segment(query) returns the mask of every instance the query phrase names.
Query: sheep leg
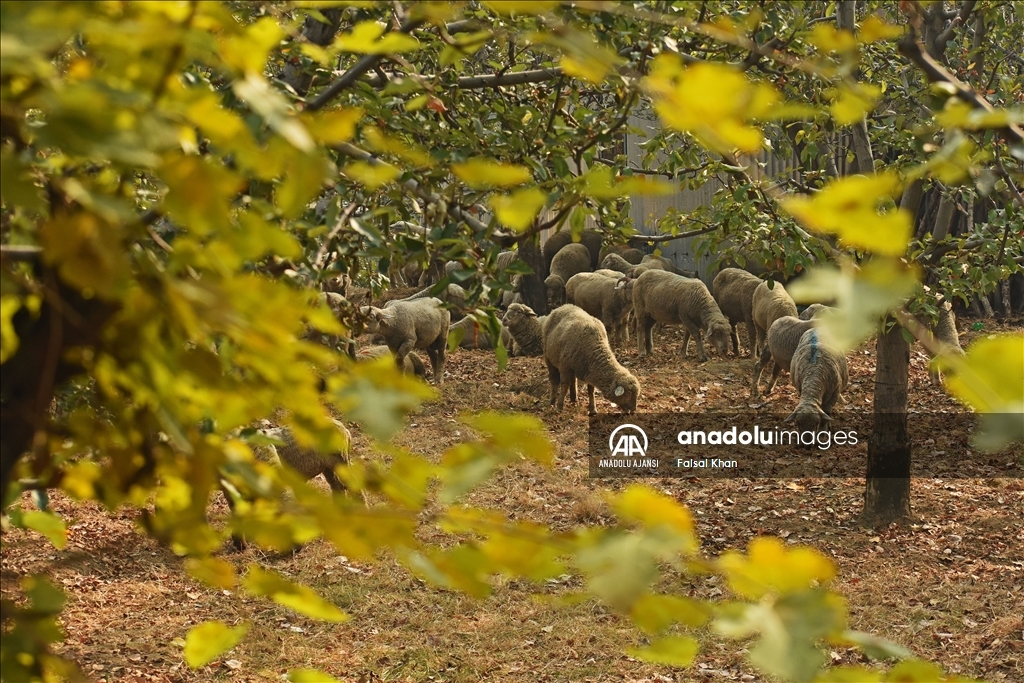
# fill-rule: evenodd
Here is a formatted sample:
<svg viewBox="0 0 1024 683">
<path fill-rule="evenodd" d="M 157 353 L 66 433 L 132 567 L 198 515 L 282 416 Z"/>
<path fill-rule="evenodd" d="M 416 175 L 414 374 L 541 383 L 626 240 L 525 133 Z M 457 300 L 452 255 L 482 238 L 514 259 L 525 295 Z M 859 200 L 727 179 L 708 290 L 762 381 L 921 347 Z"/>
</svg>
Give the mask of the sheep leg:
<svg viewBox="0 0 1024 683">
<path fill-rule="evenodd" d="M 755 326 L 756 328 L 754 348 L 754 354 L 756 355 L 761 353 L 765 343 L 766 331 L 759 326 Z"/>
<path fill-rule="evenodd" d="M 751 346 L 749 354 L 753 358 L 756 354 L 754 347 L 756 336 L 756 327 L 751 315 L 745 318 L 745 322 L 748 338 L 748 344 Z"/>
<path fill-rule="evenodd" d="M 571 402 L 575 404 L 578 400 L 577 389 L 577 379 L 573 375 L 569 387 L 569 394 Z"/>
<path fill-rule="evenodd" d="M 682 352 L 682 356 L 684 359 L 688 357 L 688 346 L 691 335 L 690 330 L 684 328 L 683 333 Z"/>
<path fill-rule="evenodd" d="M 587 385 L 589 396 L 589 415 L 596 415 L 595 392 L 595 387 L 591 384 Z"/>
<path fill-rule="evenodd" d="M 654 320 L 649 316 L 642 314 L 636 314 L 636 331 L 638 346 L 638 355 L 653 354 L 653 332 Z"/>
<path fill-rule="evenodd" d="M 703 336 L 700 330 L 695 330 L 693 333 L 694 340 L 695 339 L 698 351 L 698 358 L 699 362 L 705 362 L 709 359 L 704 349 Z"/>
<path fill-rule="evenodd" d="M 328 467 L 323 470 L 322 474 L 327 481 L 332 491 L 336 493 L 344 492 L 346 488 L 345 484 L 340 479 L 335 472 L 333 468 Z"/>
<path fill-rule="evenodd" d="M 550 405 L 555 406 L 559 387 L 561 383 L 560 378 L 560 374 L 557 368 L 549 362 L 546 362 L 547 366 L 550 386 Z"/>
<path fill-rule="evenodd" d="M 777 363 L 773 363 L 772 375 L 768 384 L 766 387 L 765 394 L 767 395 L 771 393 L 779 377 L 782 370 L 781 366 Z"/>
<path fill-rule="evenodd" d="M 751 398 L 759 398 L 758 384 L 763 370 L 771 360 L 770 350 L 766 348 L 761 354 L 755 366 L 754 371 L 750 394 Z"/>
<path fill-rule="evenodd" d="M 566 377 L 562 377 L 562 380 L 559 385 L 556 406 L 556 408 L 560 413 L 564 408 L 565 395 L 569 390 L 570 386 L 574 386 L 574 377 L 570 382 Z"/>
<path fill-rule="evenodd" d="M 733 348 L 733 352 L 736 357 L 739 357 L 739 343 L 737 331 L 737 325 L 730 321 L 731 333 L 731 339 Z"/>
<path fill-rule="evenodd" d="M 414 342 L 411 340 L 407 340 L 396 349 L 391 349 L 395 352 L 397 367 L 400 372 L 404 372 L 405 366 L 405 358 L 410 353 L 414 346 Z"/>
</svg>

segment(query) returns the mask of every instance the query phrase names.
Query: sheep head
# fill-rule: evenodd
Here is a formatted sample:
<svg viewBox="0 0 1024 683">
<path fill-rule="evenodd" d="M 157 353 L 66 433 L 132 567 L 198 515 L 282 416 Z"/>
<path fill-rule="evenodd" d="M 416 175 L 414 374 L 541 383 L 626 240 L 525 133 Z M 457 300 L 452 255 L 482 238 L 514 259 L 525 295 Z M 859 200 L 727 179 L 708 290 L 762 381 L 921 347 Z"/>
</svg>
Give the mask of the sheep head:
<svg viewBox="0 0 1024 683">
<path fill-rule="evenodd" d="M 379 332 L 382 327 L 386 328 L 394 316 L 394 311 L 370 306 L 364 306 L 360 308 L 360 313 L 367 318 L 366 332 L 373 334 Z"/>
<path fill-rule="evenodd" d="M 544 281 L 547 291 L 549 305 L 553 308 L 563 305 L 566 297 L 565 292 L 565 282 L 561 276 L 553 274 L 548 276 Z"/>
<path fill-rule="evenodd" d="M 822 410 L 820 406 L 806 403 L 800 403 L 796 408 L 783 422 L 793 422 L 800 431 L 817 431 L 819 427 L 824 427 L 831 421 L 831 417 Z"/>
<path fill-rule="evenodd" d="M 719 356 L 725 358 L 728 354 L 731 341 L 731 328 L 728 322 L 724 320 L 715 320 L 710 323 L 706 332 L 706 339 L 714 348 Z"/>
<path fill-rule="evenodd" d="M 636 410 L 637 403 L 640 392 L 640 385 L 638 380 L 631 375 L 627 375 L 618 379 L 608 398 L 622 409 L 626 413 L 634 413 Z"/>
</svg>

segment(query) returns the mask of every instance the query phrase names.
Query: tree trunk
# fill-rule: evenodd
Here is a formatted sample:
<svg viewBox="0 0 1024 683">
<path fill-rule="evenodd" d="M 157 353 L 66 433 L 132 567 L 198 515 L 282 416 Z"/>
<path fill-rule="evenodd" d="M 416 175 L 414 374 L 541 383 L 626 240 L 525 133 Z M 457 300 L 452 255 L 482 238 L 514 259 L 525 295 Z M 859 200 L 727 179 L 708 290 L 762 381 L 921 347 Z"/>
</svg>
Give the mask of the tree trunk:
<svg viewBox="0 0 1024 683">
<path fill-rule="evenodd" d="M 539 315 L 545 315 L 549 312 L 547 302 L 547 291 L 543 281 L 547 276 L 547 267 L 539 246 L 539 239 L 536 235 L 527 241 L 519 244 L 519 258 L 529 265 L 534 273 L 521 277 L 520 292 L 525 303 Z"/>
<path fill-rule="evenodd" d="M 302 32 L 302 38 L 309 42 L 319 46 L 327 46 L 332 42 L 339 27 L 342 12 L 342 8 L 320 9 L 321 14 L 330 22 L 325 24 L 311 16 L 307 16 L 304 22 Z M 303 69 L 300 61 L 296 58 L 296 63 L 286 62 L 281 75 L 282 81 L 291 87 L 300 96 L 305 96 L 312 84 L 312 77 Z"/>
<path fill-rule="evenodd" d="M 870 174 L 874 173 L 873 155 L 866 125 L 866 116 L 852 126 L 852 146 L 854 154 L 853 173 Z M 837 7 L 837 27 L 854 33 L 855 25 L 856 0 L 842 0 Z"/>
<path fill-rule="evenodd" d="M 894 324 L 889 331 L 879 335 L 876 342 L 877 365 L 874 393 L 874 422 L 868 445 L 865 497 L 865 505 L 861 518 L 863 524 L 874 527 L 910 519 L 910 493 L 911 449 L 907 427 L 908 368 L 910 348 L 900 326 Z"/>
</svg>

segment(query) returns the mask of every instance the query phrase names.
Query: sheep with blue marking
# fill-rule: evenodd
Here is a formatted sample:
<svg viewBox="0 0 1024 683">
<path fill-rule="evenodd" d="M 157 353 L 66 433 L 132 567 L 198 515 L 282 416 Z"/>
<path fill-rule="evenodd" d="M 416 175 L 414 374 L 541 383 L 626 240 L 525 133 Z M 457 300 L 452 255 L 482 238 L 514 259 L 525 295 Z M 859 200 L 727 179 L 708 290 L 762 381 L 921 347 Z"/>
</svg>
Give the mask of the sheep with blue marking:
<svg viewBox="0 0 1024 683">
<path fill-rule="evenodd" d="M 793 384 L 800 396 L 798 405 L 785 421 L 794 422 L 801 431 L 816 431 L 831 421 L 832 410 L 849 383 L 848 365 L 845 355 L 823 342 L 817 329 L 812 328 L 803 333 L 793 355 L 790 368 Z"/>
</svg>

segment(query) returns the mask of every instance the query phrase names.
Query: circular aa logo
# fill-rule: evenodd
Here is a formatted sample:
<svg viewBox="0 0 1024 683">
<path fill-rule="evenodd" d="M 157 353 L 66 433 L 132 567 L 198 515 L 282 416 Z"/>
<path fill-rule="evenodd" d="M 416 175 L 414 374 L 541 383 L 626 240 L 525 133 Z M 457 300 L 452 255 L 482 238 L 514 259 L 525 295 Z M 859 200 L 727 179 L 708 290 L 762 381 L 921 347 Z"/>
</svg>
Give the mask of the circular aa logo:
<svg viewBox="0 0 1024 683">
<path fill-rule="evenodd" d="M 613 457 L 618 456 L 628 458 L 644 458 L 648 445 L 648 438 L 645 432 L 638 426 L 631 424 L 623 424 L 612 431 L 609 440 L 609 448 Z M 632 430 L 635 434 L 629 431 L 623 432 L 616 440 L 616 436 L 623 430 Z M 640 440 L 642 436 L 642 447 Z"/>
</svg>

